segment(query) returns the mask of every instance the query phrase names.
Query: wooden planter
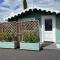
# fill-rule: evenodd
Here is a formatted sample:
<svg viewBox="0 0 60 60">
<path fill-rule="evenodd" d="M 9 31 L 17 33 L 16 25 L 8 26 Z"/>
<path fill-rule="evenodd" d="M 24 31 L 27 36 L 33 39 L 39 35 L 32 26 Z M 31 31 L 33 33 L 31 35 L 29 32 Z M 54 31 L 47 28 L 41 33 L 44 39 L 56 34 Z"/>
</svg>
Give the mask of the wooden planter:
<svg viewBox="0 0 60 60">
<path fill-rule="evenodd" d="M 0 42 L 0 48 L 14 48 L 14 42 Z"/>
<path fill-rule="evenodd" d="M 20 42 L 20 49 L 32 50 L 39 50 L 40 48 L 40 44 L 38 43 L 24 43 Z"/>
</svg>

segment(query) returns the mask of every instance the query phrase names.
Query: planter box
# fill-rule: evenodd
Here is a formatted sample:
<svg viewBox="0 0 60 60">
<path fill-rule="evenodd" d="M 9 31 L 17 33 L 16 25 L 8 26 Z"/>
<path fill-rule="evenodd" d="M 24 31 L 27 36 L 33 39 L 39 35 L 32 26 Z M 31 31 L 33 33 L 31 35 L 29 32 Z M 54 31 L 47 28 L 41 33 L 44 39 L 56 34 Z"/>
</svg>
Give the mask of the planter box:
<svg viewBox="0 0 60 60">
<path fill-rule="evenodd" d="M 20 42 L 20 49 L 32 50 L 39 50 L 40 48 L 39 44 L 40 45 L 41 44 L 37 43 L 24 43 Z"/>
<path fill-rule="evenodd" d="M 0 42 L 0 48 L 14 48 L 14 42 Z"/>
</svg>

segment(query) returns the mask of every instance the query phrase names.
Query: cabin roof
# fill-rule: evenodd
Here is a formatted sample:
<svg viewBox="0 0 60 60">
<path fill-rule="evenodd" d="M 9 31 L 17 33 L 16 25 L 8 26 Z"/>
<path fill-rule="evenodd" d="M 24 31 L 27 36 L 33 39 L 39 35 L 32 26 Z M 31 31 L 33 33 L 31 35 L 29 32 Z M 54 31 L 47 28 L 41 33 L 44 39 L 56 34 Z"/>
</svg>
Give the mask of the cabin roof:
<svg viewBox="0 0 60 60">
<path fill-rule="evenodd" d="M 51 11 L 51 13 L 54 12 L 58 13 L 56 14 L 60 13 L 60 10 L 50 9 L 52 8 L 48 9 L 50 8 L 47 8 L 35 7 L 32 8 L 33 7 L 28 8 L 24 10 L 21 11 L 20 14 L 23 12 L 25 13 L 25 11 L 29 11 L 31 9 L 33 11 L 35 9 L 44 11 L 42 10 L 46 10 L 46 12 Z"/>
<path fill-rule="evenodd" d="M 15 20 L 13 19 L 17 20 L 19 18 L 23 17 L 27 14 L 34 13 L 32 12 L 38 13 L 42 13 L 42 15 L 59 15 L 60 17 L 60 11 L 58 10 L 49 9 L 43 8 L 36 7 L 32 8 L 28 8 L 24 10 L 23 10 L 18 14 L 13 17 L 7 19 L 10 20 Z"/>
</svg>

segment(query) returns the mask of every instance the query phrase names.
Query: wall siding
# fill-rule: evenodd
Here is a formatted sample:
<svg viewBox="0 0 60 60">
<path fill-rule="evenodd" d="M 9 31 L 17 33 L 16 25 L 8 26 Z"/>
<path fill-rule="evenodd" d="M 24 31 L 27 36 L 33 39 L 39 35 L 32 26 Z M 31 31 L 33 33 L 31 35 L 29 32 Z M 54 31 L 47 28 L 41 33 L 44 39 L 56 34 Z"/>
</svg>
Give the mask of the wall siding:
<svg viewBox="0 0 60 60">
<path fill-rule="evenodd" d="M 32 17 L 34 20 L 39 20 L 39 33 L 40 33 L 40 44 L 42 42 L 42 38 L 41 38 L 42 37 L 42 29 L 41 28 L 42 28 L 42 25 L 41 25 L 41 16 L 43 15 L 39 13 L 32 13 L 25 16 L 22 18 L 20 20 L 22 19 L 25 20 L 26 19 L 27 20 L 27 18 L 30 18 L 28 20 L 30 20 Z M 56 43 L 60 43 L 60 16 L 56 15 Z M 25 19 L 24 18 L 25 18 Z"/>
<path fill-rule="evenodd" d="M 60 43 L 60 16 L 56 16 L 56 43 Z"/>
</svg>

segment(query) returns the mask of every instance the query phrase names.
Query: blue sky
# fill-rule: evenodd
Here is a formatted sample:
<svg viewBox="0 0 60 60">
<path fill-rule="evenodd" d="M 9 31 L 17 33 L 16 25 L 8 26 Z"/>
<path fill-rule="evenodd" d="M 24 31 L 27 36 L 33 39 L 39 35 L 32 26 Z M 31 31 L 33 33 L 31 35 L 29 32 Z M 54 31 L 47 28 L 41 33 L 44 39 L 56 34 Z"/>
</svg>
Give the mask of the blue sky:
<svg viewBox="0 0 60 60">
<path fill-rule="evenodd" d="M 19 13 L 19 12 L 23 10 L 22 0 L 0 0 L 0 21 L 3 21 L 7 18 Z M 57 10 L 60 10 L 60 0 L 27 0 L 28 6 L 29 7 L 34 7 L 35 6 L 45 8 L 49 8 Z"/>
</svg>

